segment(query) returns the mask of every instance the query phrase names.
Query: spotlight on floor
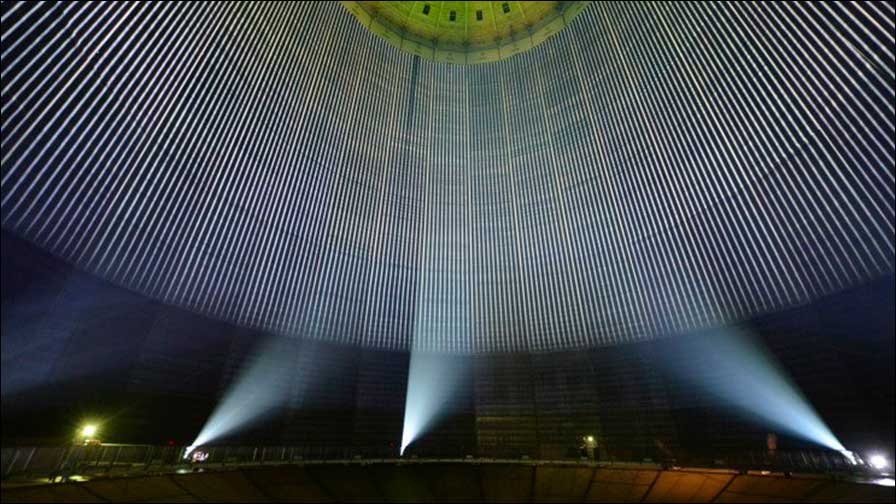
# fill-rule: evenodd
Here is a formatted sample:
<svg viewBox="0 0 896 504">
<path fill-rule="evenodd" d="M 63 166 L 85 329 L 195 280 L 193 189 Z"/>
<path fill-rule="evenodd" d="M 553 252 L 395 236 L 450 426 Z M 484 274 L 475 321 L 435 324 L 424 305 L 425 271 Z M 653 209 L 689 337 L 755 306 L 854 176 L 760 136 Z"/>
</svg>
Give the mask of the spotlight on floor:
<svg viewBox="0 0 896 504">
<path fill-rule="evenodd" d="M 97 437 L 99 432 L 99 428 L 96 424 L 90 423 L 82 425 L 78 432 L 77 438 L 85 445 L 101 444 L 101 441 Z"/>
<path fill-rule="evenodd" d="M 843 445 L 760 339 L 744 328 L 726 327 L 701 331 L 675 339 L 668 347 L 661 362 L 672 373 L 701 390 L 703 395 L 723 407 L 734 410 L 761 425 L 814 443 L 850 456 Z"/>
<path fill-rule="evenodd" d="M 468 374 L 467 361 L 463 358 L 412 350 L 409 369 L 402 437 L 399 454 L 403 456 L 406 448 L 431 429 L 439 420 L 452 413 L 452 408 L 456 406 L 455 397 L 458 393 L 461 383 Z"/>
<path fill-rule="evenodd" d="M 879 471 L 885 470 L 889 466 L 889 462 L 886 457 L 881 454 L 874 454 L 869 457 L 868 461 L 871 466 L 875 469 Z"/>
<path fill-rule="evenodd" d="M 98 429 L 95 425 L 91 424 L 86 424 L 88 425 L 83 426 L 81 430 L 82 437 L 87 438 L 92 438 L 96 434 Z"/>
<path fill-rule="evenodd" d="M 255 350 L 254 354 L 246 359 L 246 364 L 234 381 L 228 388 L 197 436 L 184 452 L 184 459 L 188 458 L 196 447 L 204 446 L 236 433 L 268 418 L 288 397 L 283 391 L 284 383 L 288 383 L 289 377 L 296 369 L 296 347 L 286 338 L 272 338 Z"/>
</svg>

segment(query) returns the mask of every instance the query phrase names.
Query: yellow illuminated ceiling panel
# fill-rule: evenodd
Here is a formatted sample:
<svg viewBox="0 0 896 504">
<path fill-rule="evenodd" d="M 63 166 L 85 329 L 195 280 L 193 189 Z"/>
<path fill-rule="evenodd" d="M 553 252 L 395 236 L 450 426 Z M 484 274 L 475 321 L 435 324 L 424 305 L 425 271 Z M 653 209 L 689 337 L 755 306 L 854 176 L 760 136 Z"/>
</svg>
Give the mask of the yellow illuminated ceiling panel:
<svg viewBox="0 0 896 504">
<path fill-rule="evenodd" d="M 589 2 L 539 1 L 535 2 L 501 1 L 496 2 L 430 1 L 342 1 L 343 6 L 371 31 L 403 50 L 432 60 L 461 64 L 472 64 L 500 60 L 534 47 L 565 27 L 569 21 L 585 7 Z"/>
</svg>

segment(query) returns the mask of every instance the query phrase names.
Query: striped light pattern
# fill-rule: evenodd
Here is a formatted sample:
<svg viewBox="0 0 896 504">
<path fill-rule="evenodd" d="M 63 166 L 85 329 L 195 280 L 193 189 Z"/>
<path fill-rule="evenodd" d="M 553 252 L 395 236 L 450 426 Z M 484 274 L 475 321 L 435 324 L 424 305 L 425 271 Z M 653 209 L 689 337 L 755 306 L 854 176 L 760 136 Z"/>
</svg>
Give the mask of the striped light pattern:
<svg viewBox="0 0 896 504">
<path fill-rule="evenodd" d="M 91 272 L 158 299 L 227 320 L 280 333 L 376 347 L 468 352 L 540 350 L 610 344 L 739 319 L 805 302 L 894 271 L 894 12 L 892 3 L 592 3 L 563 31 L 535 49 L 500 62 L 473 66 L 442 65 L 399 51 L 367 31 L 337 3 L 148 3 L 2 2 L 2 226 Z"/>
</svg>

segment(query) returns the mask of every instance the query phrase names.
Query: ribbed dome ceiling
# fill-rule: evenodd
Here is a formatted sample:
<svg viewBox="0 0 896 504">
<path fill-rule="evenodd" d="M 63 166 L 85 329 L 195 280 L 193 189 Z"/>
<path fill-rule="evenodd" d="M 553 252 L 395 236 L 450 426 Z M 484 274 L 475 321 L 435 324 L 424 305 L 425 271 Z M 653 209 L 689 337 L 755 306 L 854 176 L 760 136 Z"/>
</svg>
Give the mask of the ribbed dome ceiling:
<svg viewBox="0 0 896 504">
<path fill-rule="evenodd" d="M 159 299 L 229 321 L 302 337 L 388 348 L 424 348 L 466 352 L 539 350 L 616 343 L 732 321 L 802 303 L 894 271 L 894 11 L 891 3 L 590 3 L 563 31 L 529 51 L 502 61 L 479 65 L 444 65 L 397 49 L 359 24 L 341 5 L 333 3 L 2 3 L 2 226 L 101 277 Z"/>
</svg>

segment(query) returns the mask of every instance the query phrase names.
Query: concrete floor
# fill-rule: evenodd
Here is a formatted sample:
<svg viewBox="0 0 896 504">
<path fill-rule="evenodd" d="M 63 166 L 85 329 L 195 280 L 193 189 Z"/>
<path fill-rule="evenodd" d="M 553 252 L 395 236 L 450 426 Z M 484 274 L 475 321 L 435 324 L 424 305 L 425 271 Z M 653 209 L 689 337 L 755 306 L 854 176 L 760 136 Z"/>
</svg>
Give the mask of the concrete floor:
<svg viewBox="0 0 896 504">
<path fill-rule="evenodd" d="M 60 484 L 16 485 L 3 484 L 2 502 L 260 502 L 264 501 L 287 502 L 894 502 L 894 487 L 840 480 L 825 476 L 737 473 L 733 471 L 698 469 L 660 470 L 652 466 L 606 465 L 592 467 L 544 464 L 474 463 L 349 463 L 343 464 L 314 464 L 236 469 L 178 474 L 147 475 L 123 478 L 104 478 Z"/>
</svg>

